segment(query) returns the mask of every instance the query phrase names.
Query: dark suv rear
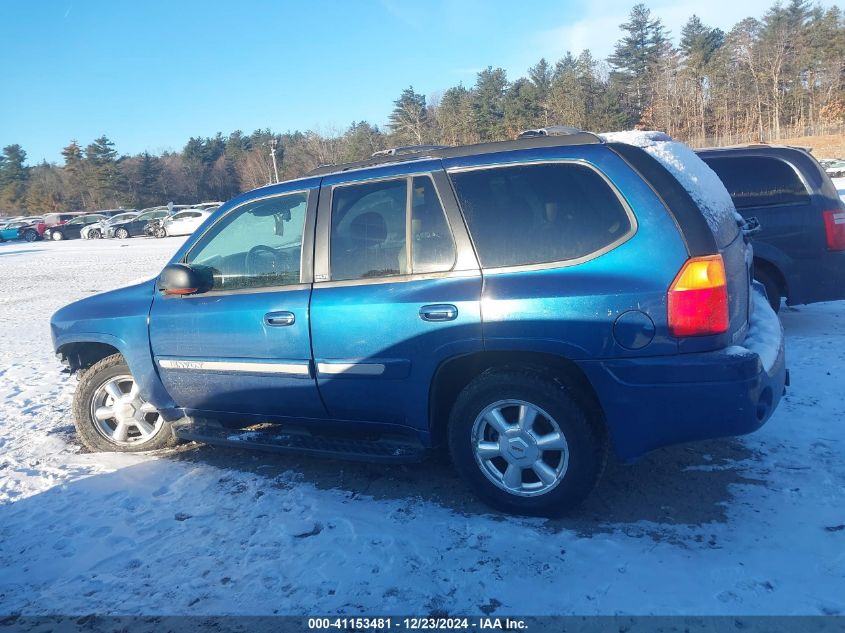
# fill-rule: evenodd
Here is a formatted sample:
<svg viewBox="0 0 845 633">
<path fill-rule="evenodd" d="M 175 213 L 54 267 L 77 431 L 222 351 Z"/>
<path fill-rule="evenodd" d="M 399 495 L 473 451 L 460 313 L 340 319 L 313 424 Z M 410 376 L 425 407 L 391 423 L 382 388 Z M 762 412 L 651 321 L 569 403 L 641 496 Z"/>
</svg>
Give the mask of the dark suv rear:
<svg viewBox="0 0 845 633">
<path fill-rule="evenodd" d="M 794 147 L 757 145 L 745 147 L 700 150 L 698 154 L 719 176 L 730 193 L 738 212 L 746 218 L 757 218 L 761 228 L 753 240 L 754 254 L 754 276 L 765 286 L 772 306 L 777 310 L 783 297 L 791 305 L 845 299 L 845 208 L 828 176 L 822 167 L 806 150 Z"/>
</svg>

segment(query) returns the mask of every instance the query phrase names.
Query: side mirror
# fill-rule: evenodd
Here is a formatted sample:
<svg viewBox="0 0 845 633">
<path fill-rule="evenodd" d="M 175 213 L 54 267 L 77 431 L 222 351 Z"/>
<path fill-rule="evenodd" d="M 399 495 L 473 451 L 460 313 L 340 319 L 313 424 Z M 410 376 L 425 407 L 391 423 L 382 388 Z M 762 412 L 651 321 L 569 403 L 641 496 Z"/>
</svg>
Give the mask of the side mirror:
<svg viewBox="0 0 845 633">
<path fill-rule="evenodd" d="M 197 270 L 185 264 L 170 264 L 164 268 L 158 279 L 158 290 L 165 295 L 174 296 L 183 296 L 208 291 L 211 287 L 207 280 L 205 275 L 203 275 Z"/>
</svg>

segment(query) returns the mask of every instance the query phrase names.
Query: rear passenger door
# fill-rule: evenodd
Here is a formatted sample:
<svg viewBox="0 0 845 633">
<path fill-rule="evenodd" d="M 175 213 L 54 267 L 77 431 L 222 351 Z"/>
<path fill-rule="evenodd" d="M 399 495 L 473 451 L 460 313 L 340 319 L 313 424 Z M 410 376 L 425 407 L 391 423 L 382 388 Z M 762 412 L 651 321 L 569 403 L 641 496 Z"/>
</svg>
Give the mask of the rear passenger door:
<svg viewBox="0 0 845 633">
<path fill-rule="evenodd" d="M 433 161 L 425 167 L 404 165 L 393 168 L 388 177 L 383 171 L 330 176 L 323 179 L 317 222 L 314 283 L 311 301 L 311 332 L 318 387 L 331 418 L 404 425 L 424 431 L 428 429 L 429 389 L 433 375 L 445 358 L 482 350 L 480 314 L 481 275 L 448 181 L 438 162 Z"/>
</svg>

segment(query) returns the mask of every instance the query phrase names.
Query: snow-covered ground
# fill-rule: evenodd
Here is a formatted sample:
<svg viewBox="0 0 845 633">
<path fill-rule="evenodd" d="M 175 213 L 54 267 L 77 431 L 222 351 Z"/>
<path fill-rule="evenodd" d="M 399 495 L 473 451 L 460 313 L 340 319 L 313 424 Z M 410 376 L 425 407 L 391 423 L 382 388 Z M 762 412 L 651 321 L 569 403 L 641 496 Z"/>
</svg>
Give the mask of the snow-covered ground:
<svg viewBox="0 0 845 633">
<path fill-rule="evenodd" d="M 168 454 L 137 456 L 84 454 L 75 440 L 69 410 L 75 379 L 61 373 L 50 346 L 48 319 L 54 310 L 69 301 L 157 273 L 180 240 L 134 240 L 0 245 L 0 613 L 223 614 L 387 613 L 600 614 L 845 614 L 845 301 L 783 310 L 792 386 L 772 420 L 755 435 L 659 450 L 634 466 L 611 465 L 599 489 L 575 515 L 555 522 L 494 514 L 476 502 L 446 464 L 435 460 L 421 465 L 387 467 L 186 445 Z"/>
<path fill-rule="evenodd" d="M 841 199 L 845 202 L 845 177 L 841 177 L 837 178 L 833 178 L 831 179 Z"/>
</svg>

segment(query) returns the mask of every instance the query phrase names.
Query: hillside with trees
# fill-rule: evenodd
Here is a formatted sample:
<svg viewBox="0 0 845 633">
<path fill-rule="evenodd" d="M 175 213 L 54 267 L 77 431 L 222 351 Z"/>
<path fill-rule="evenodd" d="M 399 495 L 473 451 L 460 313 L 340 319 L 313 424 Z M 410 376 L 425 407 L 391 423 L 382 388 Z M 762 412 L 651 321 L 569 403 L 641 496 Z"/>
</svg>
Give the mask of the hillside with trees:
<svg viewBox="0 0 845 633">
<path fill-rule="evenodd" d="M 0 155 L 0 210 L 6 213 L 41 213 L 59 210 L 96 209 L 225 199 L 275 180 L 270 150 L 274 140 L 280 180 L 301 176 L 318 165 L 361 159 L 384 147 L 428 143 L 454 145 L 512 138 L 524 129 L 557 123 L 600 132 L 631 128 L 659 129 L 694 146 L 729 144 L 845 132 L 845 18 L 837 6 L 825 10 L 804 0 L 793 0 L 775 5 L 761 17 L 744 19 L 727 32 L 705 25 L 695 14 L 683 25 L 676 47 L 662 21 L 643 4 L 636 4 L 622 27 L 623 34 L 607 59 L 597 59 L 588 49 L 553 61 L 541 59 L 522 77 L 510 80 L 503 69 L 491 66 L 479 72 L 473 86 L 456 85 L 428 97 L 409 86 L 397 98 L 385 129 L 365 121 L 354 122 L 344 131 L 328 134 L 315 131 L 276 133 L 269 129 L 190 138 L 180 153 L 120 155 L 111 140 L 104 135 L 84 145 L 73 139 L 62 150 L 63 164 L 43 163 L 28 167 L 24 148 L 17 144 L 6 145 Z"/>
</svg>

